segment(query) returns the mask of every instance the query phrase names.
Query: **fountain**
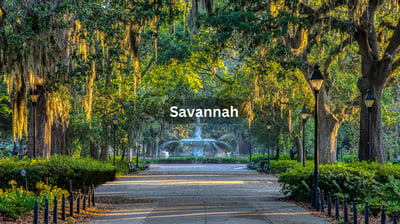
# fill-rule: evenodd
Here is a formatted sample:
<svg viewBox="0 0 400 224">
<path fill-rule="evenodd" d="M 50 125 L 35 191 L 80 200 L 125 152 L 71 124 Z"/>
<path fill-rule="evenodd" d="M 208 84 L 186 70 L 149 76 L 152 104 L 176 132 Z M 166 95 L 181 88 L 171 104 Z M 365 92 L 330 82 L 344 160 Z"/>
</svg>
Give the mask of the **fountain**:
<svg viewBox="0 0 400 224">
<path fill-rule="evenodd" d="M 204 157 L 206 154 L 204 150 L 208 148 L 212 148 L 216 149 L 217 152 L 222 152 L 222 149 L 216 144 L 221 144 L 226 146 L 232 150 L 232 146 L 223 141 L 219 140 L 211 139 L 203 139 L 201 136 L 201 128 L 204 124 L 200 123 L 200 120 L 198 116 L 196 119 L 195 127 L 194 138 L 190 138 L 178 140 L 172 140 L 165 143 L 160 146 L 163 148 L 167 145 L 178 142 L 185 146 L 189 146 L 194 149 L 193 150 L 193 156 L 196 158 L 200 157 Z M 229 135 L 225 135 L 220 138 L 220 139 L 227 136 Z"/>
</svg>

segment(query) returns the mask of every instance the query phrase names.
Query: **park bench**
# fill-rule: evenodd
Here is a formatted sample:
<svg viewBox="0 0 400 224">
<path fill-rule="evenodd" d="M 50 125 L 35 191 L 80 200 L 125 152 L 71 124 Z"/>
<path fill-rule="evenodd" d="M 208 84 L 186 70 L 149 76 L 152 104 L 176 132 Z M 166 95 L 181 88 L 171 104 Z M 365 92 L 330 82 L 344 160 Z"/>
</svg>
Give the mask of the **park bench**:
<svg viewBox="0 0 400 224">
<path fill-rule="evenodd" d="M 136 171 L 135 165 L 132 163 L 128 163 L 129 171 L 129 173 L 133 173 L 132 172 Z"/>
<path fill-rule="evenodd" d="M 261 167 L 262 171 L 267 172 L 269 172 L 269 166 L 268 161 L 262 161 L 261 164 L 260 169 Z"/>
<path fill-rule="evenodd" d="M 143 169 L 148 169 L 150 167 L 150 163 L 146 161 L 147 162 L 143 162 Z"/>
<path fill-rule="evenodd" d="M 253 161 L 249 163 L 248 166 L 249 169 L 254 169 L 254 167 L 255 163 Z"/>
</svg>

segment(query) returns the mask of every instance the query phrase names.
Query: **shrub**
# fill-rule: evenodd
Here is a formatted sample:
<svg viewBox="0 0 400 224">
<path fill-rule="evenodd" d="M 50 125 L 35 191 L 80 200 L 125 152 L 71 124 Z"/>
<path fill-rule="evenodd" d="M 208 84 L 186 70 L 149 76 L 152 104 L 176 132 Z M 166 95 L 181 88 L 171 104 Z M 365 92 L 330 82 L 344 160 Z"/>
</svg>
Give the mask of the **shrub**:
<svg viewBox="0 0 400 224">
<path fill-rule="evenodd" d="M 383 203 L 387 206 L 388 214 L 392 214 L 395 209 L 399 209 L 400 193 L 400 165 L 396 165 L 390 164 L 384 165 L 373 162 L 369 164 L 366 162 L 355 162 L 350 164 L 342 163 L 337 163 L 333 165 L 320 165 L 319 174 L 319 186 L 325 193 L 330 192 L 337 194 L 342 198 L 346 195 L 351 199 L 357 198 L 370 201 L 370 209 L 373 214 L 377 214 L 380 210 Z M 309 162 L 305 168 L 296 164 L 292 164 L 288 161 L 279 161 L 273 165 L 272 169 L 283 170 L 289 167 L 288 171 L 278 175 L 278 180 L 282 185 L 282 193 L 296 200 L 308 201 L 311 197 L 314 166 Z M 365 205 L 360 205 L 360 208 Z"/>
<path fill-rule="evenodd" d="M 76 159 L 71 157 L 55 155 L 48 160 L 40 159 L 35 159 L 23 161 L 18 161 L 14 158 L 4 158 L 0 159 L 0 188 L 7 188 L 12 187 L 7 183 L 13 179 L 22 185 L 25 183 L 29 189 L 36 191 L 36 183 L 42 180 L 46 180 L 47 183 L 54 186 L 58 186 L 65 189 L 69 188 L 70 180 L 75 188 L 79 188 L 84 186 L 97 185 L 105 182 L 114 180 L 116 175 L 116 170 L 112 165 L 99 161 L 88 158 L 82 158 Z M 25 169 L 26 175 L 25 177 L 21 176 L 21 171 Z"/>
<path fill-rule="evenodd" d="M 36 199 L 34 193 L 24 190 L 23 187 L 17 187 L 17 181 L 12 180 L 7 183 L 12 187 L 5 190 L 0 189 L 0 209 L 3 214 L 8 217 L 14 218 L 18 218 L 20 214 L 28 212 L 32 212 Z"/>
</svg>

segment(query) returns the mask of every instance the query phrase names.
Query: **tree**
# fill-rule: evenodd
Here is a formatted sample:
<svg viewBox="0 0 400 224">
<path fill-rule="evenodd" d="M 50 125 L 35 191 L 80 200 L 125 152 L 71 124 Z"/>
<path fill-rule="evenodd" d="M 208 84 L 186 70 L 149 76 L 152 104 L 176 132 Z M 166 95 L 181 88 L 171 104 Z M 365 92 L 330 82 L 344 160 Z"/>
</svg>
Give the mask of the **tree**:
<svg viewBox="0 0 400 224">
<path fill-rule="evenodd" d="M 378 36 L 382 37 L 385 32 L 394 36 L 384 46 L 391 50 L 386 51 L 394 59 L 398 51 L 397 31 L 391 32 L 387 28 L 397 28 L 392 23 L 397 22 L 394 14 L 384 14 L 385 10 L 398 3 L 391 1 L 376 1 L 370 0 L 366 6 L 364 1 L 310 1 L 306 2 L 300 1 L 271 1 L 267 3 L 260 1 L 251 1 L 229 2 L 223 7 L 217 9 L 214 15 L 205 19 L 207 26 L 212 27 L 216 35 L 212 43 L 220 54 L 228 47 L 237 49 L 244 58 L 254 54 L 262 59 L 276 60 L 280 62 L 284 68 L 297 68 L 301 70 L 305 79 L 308 80 L 313 68 L 314 64 L 319 63 L 323 65 L 322 71 L 326 81 L 320 93 L 319 112 L 321 152 L 320 163 L 334 162 L 336 158 L 335 141 L 338 129 L 348 116 L 354 113 L 354 107 L 361 106 L 362 110 L 362 117 L 361 128 L 364 134 L 367 129 L 362 123 L 366 123 L 365 118 L 366 111 L 363 98 L 365 91 L 361 91 L 361 95 L 338 105 L 332 104 L 332 89 L 335 84 L 335 77 L 331 71 L 334 64 L 348 65 L 352 63 L 351 57 L 346 57 L 351 60 L 340 61 L 344 50 L 348 52 L 355 52 L 356 48 L 363 49 L 359 41 L 367 41 L 363 46 L 370 48 L 359 52 L 365 56 L 361 56 L 362 66 L 361 72 L 363 79 L 370 76 L 363 74 L 368 70 L 364 69 L 366 64 L 373 67 L 371 64 L 374 52 L 379 53 L 377 46 L 378 42 Z M 388 64 L 385 71 L 390 73 L 396 69 L 399 63 Z M 376 83 L 384 83 L 388 84 L 396 80 L 384 75 L 384 80 Z M 366 25 L 374 21 L 382 23 L 380 32 L 375 31 L 376 24 Z M 360 148 L 364 148 L 365 136 L 361 134 Z M 368 33 L 376 35 L 370 40 L 366 38 Z M 378 144 L 381 134 L 374 135 Z M 360 159 L 366 158 L 361 158 L 365 150 L 360 150 Z M 367 54 L 370 62 L 364 63 Z M 376 14 L 379 5 L 380 13 Z M 368 44 L 368 40 L 376 43 Z M 375 126 L 381 121 L 375 121 Z M 379 128 L 373 128 L 379 133 Z M 375 151 L 380 151 L 379 146 Z M 357 42 L 358 46 L 352 44 Z M 357 85 L 360 87 L 360 80 Z M 381 163 L 383 159 L 378 159 Z M 376 46 L 373 50 L 372 46 Z"/>
</svg>

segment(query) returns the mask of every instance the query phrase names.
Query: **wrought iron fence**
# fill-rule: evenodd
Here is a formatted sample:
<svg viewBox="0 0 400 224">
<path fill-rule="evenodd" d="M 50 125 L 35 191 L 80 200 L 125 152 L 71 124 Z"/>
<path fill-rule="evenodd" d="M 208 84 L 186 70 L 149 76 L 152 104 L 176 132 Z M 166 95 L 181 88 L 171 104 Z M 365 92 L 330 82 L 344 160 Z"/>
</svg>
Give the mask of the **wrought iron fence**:
<svg viewBox="0 0 400 224">
<path fill-rule="evenodd" d="M 352 208 L 349 209 L 349 205 L 348 198 L 344 196 L 343 204 L 340 204 L 338 193 L 334 197 L 334 204 L 332 201 L 332 197 L 329 191 L 326 197 L 326 202 L 325 200 L 324 191 L 317 190 L 316 195 L 317 197 L 316 210 L 332 218 L 332 207 L 334 206 L 335 213 L 334 215 L 336 220 L 341 220 L 345 223 L 360 224 L 370 224 L 370 217 L 374 217 L 373 216 L 370 210 L 369 202 L 365 200 L 364 211 L 364 217 L 357 211 L 358 201 L 355 197 L 350 205 Z M 381 224 L 398 224 L 398 211 L 394 209 L 394 213 L 391 221 L 386 214 L 386 207 L 383 203 L 380 213 Z M 351 214 L 353 216 L 352 221 L 348 219 Z M 344 209 L 341 214 L 340 208 Z"/>
<path fill-rule="evenodd" d="M 61 207 L 57 206 L 59 205 L 57 197 L 54 197 L 52 210 L 53 216 L 52 224 L 53 223 L 57 224 L 58 219 L 65 221 L 67 216 L 74 217 L 74 214 L 81 214 L 81 209 L 85 211 L 87 207 L 95 206 L 94 190 L 94 186 L 85 188 L 84 189 L 82 194 L 79 189 L 75 194 L 71 189 L 68 198 L 63 194 L 61 201 Z M 35 201 L 34 212 L 34 224 L 39 224 L 39 214 L 43 212 L 44 219 L 43 223 L 47 224 L 50 223 L 49 218 L 50 207 L 49 204 L 49 199 L 45 199 L 45 203 L 42 210 L 41 208 L 40 210 L 39 201 Z M 69 210 L 68 215 L 66 210 L 68 205 Z"/>
</svg>

